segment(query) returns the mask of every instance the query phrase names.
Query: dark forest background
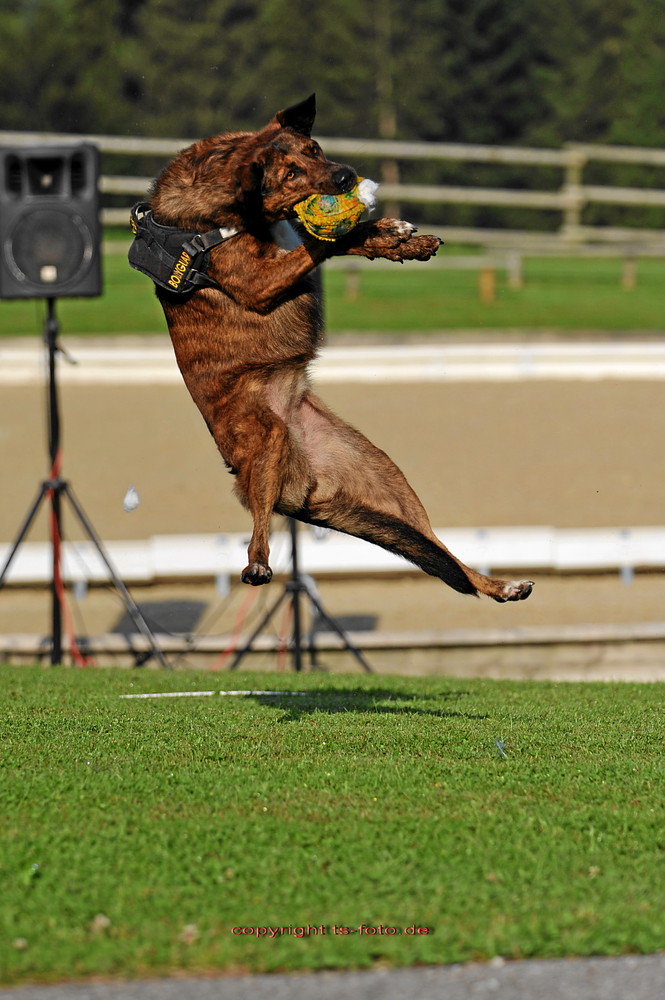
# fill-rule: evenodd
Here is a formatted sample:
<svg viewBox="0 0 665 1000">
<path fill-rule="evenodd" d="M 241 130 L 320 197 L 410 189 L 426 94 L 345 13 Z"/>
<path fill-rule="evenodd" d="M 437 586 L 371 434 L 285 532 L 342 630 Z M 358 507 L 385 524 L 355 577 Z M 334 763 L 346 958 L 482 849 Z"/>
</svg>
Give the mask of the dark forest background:
<svg viewBox="0 0 665 1000">
<path fill-rule="evenodd" d="M 318 134 L 429 140 L 557 146 L 566 140 L 664 146 L 665 138 L 665 0 L 328 0 L 204 0 L 1 0 L 2 28 L 0 35 L 0 128 L 68 132 L 193 137 L 226 129 L 261 125 L 275 109 L 316 91 L 319 98 Z"/>
<path fill-rule="evenodd" d="M 316 135 L 558 147 L 567 141 L 665 147 L 665 0 L 328 0 L 71 0 L 0 0 L 2 15 L 0 38 L 0 129 L 191 138 L 230 129 L 259 127 L 278 109 L 316 92 L 319 106 Z M 544 188 L 560 186 L 561 172 L 434 163 L 404 164 L 400 167 L 403 180 Z M 665 187 L 663 169 L 596 164 L 584 178 L 589 182 Z M 493 210 L 455 209 L 456 221 L 492 222 Z M 106 171 L 147 172 L 129 158 L 116 158 Z M 613 221 L 646 222 L 645 210 L 629 210 L 625 220 L 613 210 Z"/>
</svg>

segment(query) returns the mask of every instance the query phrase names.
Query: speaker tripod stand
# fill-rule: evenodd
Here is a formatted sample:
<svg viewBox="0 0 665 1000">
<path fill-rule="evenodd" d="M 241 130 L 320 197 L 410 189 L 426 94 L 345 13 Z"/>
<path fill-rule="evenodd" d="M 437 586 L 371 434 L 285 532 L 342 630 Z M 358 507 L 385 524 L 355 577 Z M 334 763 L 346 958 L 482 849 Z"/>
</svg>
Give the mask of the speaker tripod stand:
<svg viewBox="0 0 665 1000">
<path fill-rule="evenodd" d="M 243 646 L 237 651 L 229 667 L 230 671 L 236 669 L 246 654 L 250 651 L 254 641 L 274 616 L 283 603 L 288 599 L 291 603 L 293 626 L 291 640 L 291 649 L 294 671 L 301 672 L 303 663 L 303 641 L 301 597 L 306 597 L 310 604 L 312 613 L 316 612 L 321 619 L 341 638 L 345 648 L 356 658 L 366 673 L 373 673 L 372 668 L 358 648 L 352 643 L 349 636 L 334 619 L 327 614 L 307 577 L 300 573 L 299 564 L 296 521 L 292 518 L 287 518 L 291 540 L 291 575 L 280 596 L 275 603 L 266 613 Z M 315 661 L 315 653 L 312 636 L 309 648 L 312 665 Z"/>
<path fill-rule="evenodd" d="M 64 587 L 62 573 L 62 513 L 63 501 L 68 501 L 74 514 L 96 550 L 138 631 L 147 639 L 153 654 L 162 667 L 169 666 L 150 629 L 113 565 L 95 529 L 76 498 L 68 481 L 61 477 L 62 454 L 60 440 L 60 416 L 56 370 L 56 355 L 61 349 L 58 344 L 59 323 L 56 317 L 55 299 L 48 297 L 44 336 L 48 357 L 47 411 L 48 415 L 48 441 L 50 464 L 49 478 L 43 481 L 11 547 L 0 573 L 0 590 L 4 585 L 10 568 L 16 555 L 44 501 L 50 502 L 50 531 L 52 566 L 50 586 L 51 596 L 51 624 L 50 663 L 56 665 L 62 662 L 62 628 Z"/>
</svg>

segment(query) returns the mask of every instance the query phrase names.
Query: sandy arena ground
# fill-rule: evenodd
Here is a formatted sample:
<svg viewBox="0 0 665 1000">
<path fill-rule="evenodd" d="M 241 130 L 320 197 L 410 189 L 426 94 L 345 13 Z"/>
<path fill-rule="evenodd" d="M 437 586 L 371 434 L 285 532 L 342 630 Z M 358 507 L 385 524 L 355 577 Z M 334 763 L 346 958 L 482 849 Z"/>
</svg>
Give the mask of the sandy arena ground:
<svg viewBox="0 0 665 1000">
<path fill-rule="evenodd" d="M 420 495 L 435 527 L 533 525 L 580 528 L 661 525 L 665 516 L 665 382 L 610 380 L 402 385 L 326 385 L 321 394 L 330 405 L 392 456 Z M 144 538 L 158 534 L 250 531 L 250 519 L 232 495 L 232 483 L 184 386 L 64 386 L 61 390 L 65 473 L 103 540 Z M 434 629 L 663 620 L 665 574 L 638 575 L 629 587 L 616 576 L 564 578 L 542 575 L 530 601 L 509 607 L 461 597 L 422 575 L 406 575 L 397 579 L 319 581 L 324 604 L 332 614 L 373 614 L 380 629 Z M 34 387 L 3 387 L 0 397 L 0 461 L 3 501 L 0 510 L 0 540 L 11 541 L 46 471 L 44 390 Z M 181 598 L 206 602 L 214 633 L 230 630 L 248 590 L 238 585 L 230 601 L 221 602 L 212 585 L 173 585 L 133 590 L 138 602 Z M 46 632 L 48 603 L 42 593 L 7 587 L 0 596 L 0 632 Z M 103 590 L 92 590 L 80 606 L 83 632 L 108 630 L 122 613 L 118 601 Z M 135 485 L 142 499 L 137 511 L 125 513 L 121 502 L 129 485 Z M 278 594 L 274 586 L 257 593 L 253 611 Z M 29 539 L 46 538 L 46 517 L 42 513 Z"/>
</svg>

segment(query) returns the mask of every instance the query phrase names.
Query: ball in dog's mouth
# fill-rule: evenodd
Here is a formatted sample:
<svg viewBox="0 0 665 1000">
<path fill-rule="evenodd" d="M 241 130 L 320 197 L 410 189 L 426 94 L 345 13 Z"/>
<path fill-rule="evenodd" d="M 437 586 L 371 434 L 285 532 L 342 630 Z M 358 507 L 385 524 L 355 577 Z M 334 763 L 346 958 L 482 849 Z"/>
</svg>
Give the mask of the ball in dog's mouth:
<svg viewBox="0 0 665 1000">
<path fill-rule="evenodd" d="M 369 179 L 359 178 L 357 184 L 348 192 L 336 195 L 322 194 L 313 195 L 294 206 L 294 210 L 307 231 L 318 239 L 332 241 L 345 235 L 356 226 L 364 214 L 372 211 L 376 203 L 377 183 Z"/>
</svg>

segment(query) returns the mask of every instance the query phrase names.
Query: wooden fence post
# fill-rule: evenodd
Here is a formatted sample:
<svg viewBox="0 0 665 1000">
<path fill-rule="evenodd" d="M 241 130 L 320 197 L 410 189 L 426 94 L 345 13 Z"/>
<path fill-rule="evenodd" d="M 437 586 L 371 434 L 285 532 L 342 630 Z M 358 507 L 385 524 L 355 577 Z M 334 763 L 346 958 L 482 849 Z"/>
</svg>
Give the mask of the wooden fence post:
<svg viewBox="0 0 665 1000">
<path fill-rule="evenodd" d="M 491 304 L 495 302 L 496 296 L 496 273 L 494 265 L 487 265 L 480 269 L 478 277 L 478 290 L 480 301 L 486 304 Z"/>
<path fill-rule="evenodd" d="M 360 296 L 360 273 L 359 269 L 354 263 L 350 263 L 345 269 L 344 296 L 345 301 L 352 303 L 356 302 Z"/>
<path fill-rule="evenodd" d="M 523 256 L 521 252 L 517 251 L 511 251 L 506 254 L 506 261 L 507 279 L 508 287 L 512 290 L 521 290 L 524 286 L 523 263 Z"/>
<path fill-rule="evenodd" d="M 625 290 L 632 291 L 636 288 L 637 280 L 637 261 L 635 257 L 624 257 L 622 261 L 621 282 L 621 287 Z"/>
<path fill-rule="evenodd" d="M 578 150 L 566 149 L 566 165 L 562 192 L 566 202 L 561 232 L 562 236 L 574 239 L 579 238 L 579 232 L 581 225 L 581 214 L 585 201 L 582 184 L 582 173 L 588 158 Z"/>
</svg>

